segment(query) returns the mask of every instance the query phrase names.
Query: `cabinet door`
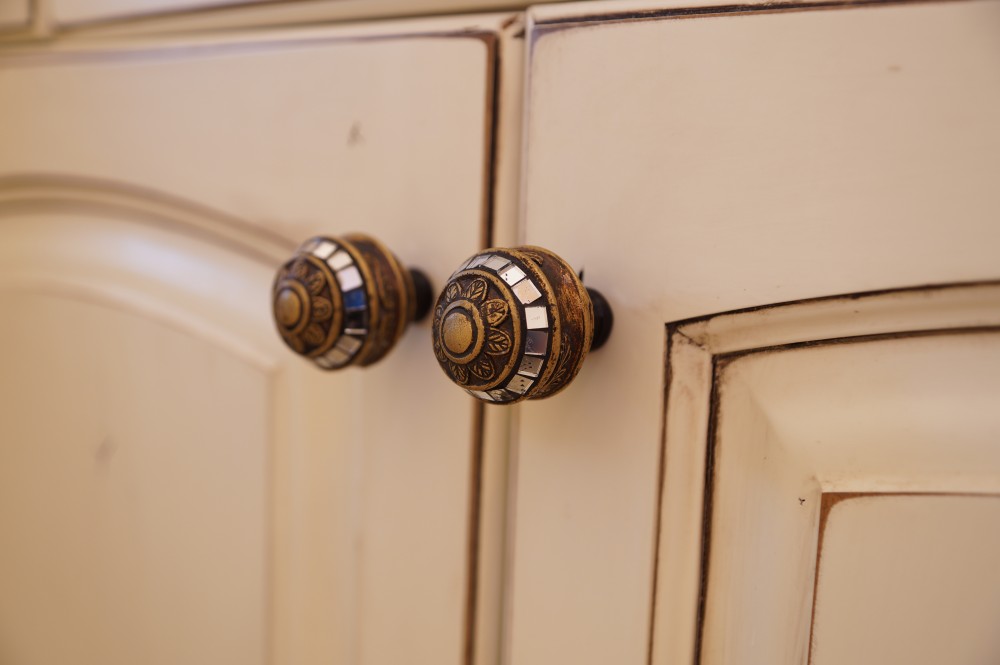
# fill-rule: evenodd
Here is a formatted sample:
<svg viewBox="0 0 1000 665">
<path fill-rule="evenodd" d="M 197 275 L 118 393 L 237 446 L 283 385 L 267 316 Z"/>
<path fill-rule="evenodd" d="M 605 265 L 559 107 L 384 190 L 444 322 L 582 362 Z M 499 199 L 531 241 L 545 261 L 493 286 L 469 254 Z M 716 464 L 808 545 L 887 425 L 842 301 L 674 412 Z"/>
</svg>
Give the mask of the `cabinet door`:
<svg viewBox="0 0 1000 665">
<path fill-rule="evenodd" d="M 275 270 L 301 240 L 313 234 L 364 231 L 382 239 L 408 263 L 425 269 L 435 285 L 483 242 L 489 211 L 489 153 L 498 17 L 477 23 L 431 22 L 201 39 L 139 47 L 60 47 L 8 55 L 0 59 L 0 287 L 2 301 L 0 467 L 0 661 L 23 663 L 463 663 L 470 638 L 471 502 L 480 420 L 476 408 L 442 376 L 434 361 L 426 323 L 415 326 L 387 358 L 369 369 L 325 374 L 281 346 L 270 320 L 270 285 Z"/>
<path fill-rule="evenodd" d="M 685 395 L 668 388 L 666 324 L 741 308 L 866 291 L 999 278 L 1000 152 L 1000 43 L 993 28 L 1000 21 L 1000 2 L 969 2 L 787 8 L 671 3 L 606 3 L 532 9 L 525 120 L 524 241 L 553 248 L 586 274 L 586 281 L 606 294 L 615 311 L 615 329 L 608 344 L 590 357 L 573 386 L 551 400 L 520 406 L 514 510 L 509 646 L 511 663 L 693 663 L 695 635 L 704 635 L 700 659 L 713 662 L 769 662 L 724 647 L 751 610 L 763 621 L 780 621 L 761 590 L 731 614 L 721 614 L 733 585 L 753 585 L 759 567 L 776 563 L 762 554 L 723 582 L 709 581 L 703 631 L 698 633 L 701 541 L 742 536 L 742 518 L 730 513 L 703 525 L 704 456 L 686 466 L 672 455 L 695 444 L 674 439 L 663 411 Z M 845 544 L 860 539 L 864 528 L 896 524 L 891 511 L 913 511 L 889 534 L 888 558 L 902 547 L 915 514 L 937 511 L 933 528 L 942 527 L 968 504 L 921 503 L 849 499 L 830 509 L 829 529 L 857 505 L 860 514 L 834 540 Z M 950 378 L 995 400 L 996 392 L 971 360 L 956 361 Z M 833 338 L 843 310 L 824 319 L 807 340 Z M 928 339 L 943 367 L 966 348 Z M 754 547 L 767 548 L 778 534 L 762 529 L 744 536 Z M 813 580 L 800 565 L 795 590 L 808 598 Z M 819 520 L 819 495 L 796 494 L 806 500 L 811 520 Z M 851 367 L 871 360 L 853 350 L 840 361 Z M 842 380 L 872 392 L 860 370 Z M 774 506 L 750 504 L 766 526 Z M 958 465 L 976 461 L 962 448 L 953 450 Z M 755 499 L 733 481 L 734 501 Z M 969 524 L 990 524 L 988 500 L 982 514 Z M 962 414 L 941 414 L 961 431 Z M 896 363 L 896 344 L 886 345 L 884 357 Z M 913 479 L 912 491 L 938 492 Z M 825 614 L 822 582 L 816 616 Z M 862 484 L 863 493 L 887 488 Z M 817 535 L 801 531 L 802 544 Z M 736 420 L 733 430 L 754 425 Z"/>
</svg>

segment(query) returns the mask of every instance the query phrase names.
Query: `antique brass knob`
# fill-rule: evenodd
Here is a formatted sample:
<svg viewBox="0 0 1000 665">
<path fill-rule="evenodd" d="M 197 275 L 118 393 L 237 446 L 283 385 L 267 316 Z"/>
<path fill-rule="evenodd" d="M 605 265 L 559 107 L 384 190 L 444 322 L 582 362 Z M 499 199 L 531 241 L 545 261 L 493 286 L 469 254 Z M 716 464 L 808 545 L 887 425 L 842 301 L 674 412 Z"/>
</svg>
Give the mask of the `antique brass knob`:
<svg viewBox="0 0 1000 665">
<path fill-rule="evenodd" d="M 451 379 L 473 396 L 490 403 L 506 403 L 549 397 L 566 387 L 579 371 L 588 352 L 604 344 L 611 332 L 613 316 L 606 299 L 599 292 L 584 287 L 580 278 L 566 262 L 547 249 L 530 247 L 487 249 L 466 260 L 451 277 L 435 306 L 432 330 L 434 352 L 442 368 Z"/>
<path fill-rule="evenodd" d="M 278 271 L 272 290 L 273 315 L 279 334 L 292 350 L 310 359 L 321 368 L 331 370 L 353 365 L 367 366 L 383 358 L 398 340 L 410 322 L 423 318 L 430 308 L 431 290 L 426 276 L 418 270 L 406 270 L 396 256 L 373 238 L 360 234 L 337 237 L 316 237 L 306 241 Z"/>
</svg>

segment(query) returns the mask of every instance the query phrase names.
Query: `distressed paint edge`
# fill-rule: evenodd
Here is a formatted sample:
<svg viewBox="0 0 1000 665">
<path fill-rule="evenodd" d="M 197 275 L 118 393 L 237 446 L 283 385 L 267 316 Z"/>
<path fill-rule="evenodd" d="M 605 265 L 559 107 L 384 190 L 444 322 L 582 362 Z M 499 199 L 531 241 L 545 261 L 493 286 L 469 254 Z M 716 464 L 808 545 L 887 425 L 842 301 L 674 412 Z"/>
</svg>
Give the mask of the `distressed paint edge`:
<svg viewBox="0 0 1000 665">
<path fill-rule="evenodd" d="M 1000 280 L 910 287 L 827 296 L 730 311 L 708 316 L 668 323 L 668 349 L 676 336 L 702 349 L 711 358 L 712 378 L 707 397 L 709 404 L 704 467 L 705 483 L 701 498 L 702 526 L 698 540 L 700 544 L 698 595 L 691 663 L 700 665 L 703 645 L 710 570 L 711 532 L 715 478 L 715 465 L 718 455 L 717 429 L 721 407 L 721 379 L 729 365 L 740 358 L 758 354 L 828 346 L 836 344 L 864 343 L 884 340 L 961 334 L 986 334 L 1000 332 L 1000 325 L 963 325 L 958 321 L 954 327 L 923 330 L 889 330 L 879 333 L 753 347 L 717 354 L 709 344 L 713 340 L 687 336 L 691 327 L 709 320 L 736 315 L 740 316 L 816 302 L 838 302 L 846 305 L 862 298 L 887 298 L 909 294 L 918 297 L 929 289 L 942 292 L 972 287 L 987 289 L 1000 300 Z M 661 595 L 658 578 L 654 584 L 649 627 L 648 665 L 656 663 L 656 609 Z M 654 561 L 658 561 L 662 548 L 662 516 L 656 540 Z M 664 376 L 674 381 L 674 368 L 668 353 Z M 664 512 L 663 486 L 656 488 L 661 500 L 656 509 L 658 516 Z M 665 428 L 670 406 L 669 391 L 665 396 Z M 823 494 L 856 495 L 860 493 L 826 492 Z M 809 650 L 811 654 L 812 626 L 810 622 Z M 664 437 L 662 455 L 668 451 Z M 825 523 L 816 532 L 819 538 Z M 818 571 L 819 549 L 816 564 Z M 910 494 L 932 494 L 915 492 Z M 812 591 L 815 601 L 815 587 Z"/>
</svg>

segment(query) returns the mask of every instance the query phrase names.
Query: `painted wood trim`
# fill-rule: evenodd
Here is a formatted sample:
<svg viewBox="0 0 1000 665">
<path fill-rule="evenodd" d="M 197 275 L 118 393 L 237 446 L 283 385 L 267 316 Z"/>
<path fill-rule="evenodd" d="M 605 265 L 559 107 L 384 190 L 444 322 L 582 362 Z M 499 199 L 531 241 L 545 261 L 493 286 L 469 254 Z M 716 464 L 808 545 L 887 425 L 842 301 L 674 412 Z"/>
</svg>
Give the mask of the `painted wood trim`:
<svg viewBox="0 0 1000 665">
<path fill-rule="evenodd" d="M 167 194 L 112 181 L 91 178 L 46 176 L 0 177 L 0 219 L 25 215 L 44 215 L 56 212 L 68 215 L 95 213 L 105 218 L 140 224 L 208 244 L 230 254 L 252 261 L 259 269 L 269 271 L 290 249 L 291 242 L 214 210 Z M 25 290 L 82 299 L 125 311 L 137 312 L 173 328 L 185 331 L 230 350 L 259 368 L 272 372 L 279 365 L 282 352 L 268 329 L 248 334 L 246 330 L 235 330 L 223 324 L 224 316 L 207 316 L 184 305 L 183 288 L 170 288 L 175 292 L 172 305 L 161 299 L 151 300 L 143 290 L 127 283 L 111 284 L 95 276 L 67 278 L 57 274 L 41 275 L 6 272 L 3 290 Z M 103 259 L 112 265 L 116 255 L 109 254 Z M 236 310 L 247 310 L 243 304 L 235 303 Z M 6 230 L 0 222 L 0 234 Z M 250 320 L 251 312 L 243 311 Z"/>
<path fill-rule="evenodd" d="M 967 314 L 966 327 L 994 325 L 1000 322 L 1000 315 L 995 308 L 996 289 L 1000 284 L 999 280 L 959 284 L 931 285 L 865 292 L 785 302 L 675 322 L 672 327 L 716 355 L 739 353 L 750 350 L 818 340 L 884 334 L 893 328 L 885 323 L 890 315 L 899 329 L 912 331 L 954 327 L 953 313 L 942 311 L 946 308 L 956 307 Z M 768 325 L 760 326 L 761 317 L 766 317 Z"/>
<path fill-rule="evenodd" d="M 15 176 L 0 176 L 0 208 L 7 210 L 14 208 L 53 208 L 106 210 L 115 214 L 127 214 L 133 219 L 169 228 L 187 235 L 196 236 L 252 257 L 271 269 L 295 248 L 295 243 L 262 227 L 253 225 L 239 218 L 197 203 L 163 192 L 129 183 L 86 176 L 51 174 L 20 174 Z"/>
<path fill-rule="evenodd" d="M 941 285 L 841 295 L 744 310 L 667 324 L 666 345 L 664 435 L 661 443 L 659 501 L 656 513 L 656 538 L 650 618 L 649 663 L 700 662 L 711 534 L 714 455 L 719 402 L 719 376 L 729 362 L 749 354 L 775 352 L 787 349 L 929 335 L 970 334 L 1000 331 L 1000 280 L 970 284 Z"/>
<path fill-rule="evenodd" d="M 530 15 L 536 31 L 547 32 L 583 27 L 593 24 L 607 24 L 666 19 L 765 12 L 770 13 L 801 10 L 860 7 L 876 5 L 912 4 L 938 2 L 953 2 L 959 0 L 786 0 L 775 2 L 764 0 L 748 0 L 744 2 L 721 2 L 717 0 L 634 0 L 630 2 L 620 2 L 602 0 L 595 2 L 573 2 L 560 5 L 541 5 L 530 8 Z"/>
<path fill-rule="evenodd" d="M 419 0 L 412 2 L 405 0 L 315 0 L 290 3 L 286 0 L 204 0 L 200 5 L 176 8 L 168 7 L 144 11 L 109 12 L 84 18 L 71 18 L 59 21 L 59 27 L 79 31 L 95 28 L 141 26 L 174 20 L 196 21 L 200 19 L 213 22 L 230 20 L 239 23 L 253 18 L 257 15 L 287 16 L 286 20 L 303 20 L 308 16 L 322 16 L 327 20 L 354 21 L 478 12 L 492 12 L 526 6 L 527 2 L 519 0 Z"/>
<path fill-rule="evenodd" d="M 108 37 L 145 37 L 170 34 L 241 30 L 340 23 L 345 30 L 372 32 L 412 32 L 412 24 L 423 24 L 441 30 L 478 29 L 497 29 L 510 13 L 527 5 L 524 1 L 485 0 L 472 4 L 467 0 L 424 0 L 418 3 L 409 3 L 404 0 L 303 0 L 292 2 L 285 0 L 237 1 L 224 4 L 212 0 L 212 5 L 141 13 L 113 13 L 86 19 L 61 19 L 57 15 L 50 18 L 50 32 L 60 39 L 88 39 Z"/>
</svg>

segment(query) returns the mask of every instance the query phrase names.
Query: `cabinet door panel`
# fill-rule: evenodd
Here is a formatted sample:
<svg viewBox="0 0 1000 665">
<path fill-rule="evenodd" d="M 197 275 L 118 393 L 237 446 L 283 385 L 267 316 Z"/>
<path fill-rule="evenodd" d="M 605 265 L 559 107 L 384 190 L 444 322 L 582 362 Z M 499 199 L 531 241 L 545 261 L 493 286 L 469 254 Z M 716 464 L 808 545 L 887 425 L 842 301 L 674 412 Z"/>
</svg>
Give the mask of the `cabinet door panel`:
<svg viewBox="0 0 1000 665">
<path fill-rule="evenodd" d="M 322 373 L 281 346 L 270 320 L 270 282 L 277 266 L 309 234 L 364 231 L 384 240 L 406 263 L 426 269 L 434 285 L 481 244 L 485 230 L 495 44 L 493 27 L 449 21 L 438 29 L 435 23 L 311 30 L 233 37 L 206 37 L 142 47 L 60 46 L 0 58 L 0 231 L 4 236 L 0 286 L 14 293 L 9 315 L 29 320 L 37 314 L 50 326 L 29 348 L 35 354 L 81 308 L 78 352 L 131 368 L 90 376 L 82 364 L 59 369 L 73 345 L 40 366 L 65 390 L 92 391 L 84 402 L 108 417 L 41 427 L 21 416 L 9 426 L 49 445 L 51 453 L 5 446 L 17 463 L 6 473 L 74 478 L 47 486 L 54 523 L 51 543 L 65 546 L 85 539 L 78 521 L 91 520 L 106 529 L 81 551 L 82 566 L 112 566 L 69 592 L 72 600 L 105 581 L 114 591 L 103 612 L 82 619 L 79 603 L 36 623 L 24 617 L 16 646 L 40 654 L 53 633 L 88 639 L 87 626 L 97 626 L 92 651 L 67 638 L 98 663 L 139 662 L 134 644 L 176 655 L 172 662 L 228 662 L 459 663 L 467 647 L 473 447 L 480 441 L 476 409 L 435 367 L 426 323 L 414 326 L 388 358 L 366 370 Z M 149 488 L 151 506 L 135 505 L 130 513 L 116 502 L 123 492 L 156 476 L 157 455 L 165 455 L 174 486 Z M 136 468 L 122 466 L 99 498 L 102 450 L 117 445 L 119 459 L 134 448 Z M 136 639 L 109 642 L 107 621 L 146 606 L 160 614 L 128 616 Z M 233 630 L 219 633 L 217 650 L 201 649 L 202 614 L 210 611 Z M 38 542 L 21 549 L 4 574 L 13 579 L 38 562 Z M 171 627 L 154 619 L 200 603 L 198 589 L 215 589 L 214 599 Z M 41 388 L 3 406 L 35 415 L 45 397 Z M 140 554 L 169 537 L 182 556 L 153 552 L 147 569 L 139 569 Z M 132 583 L 160 571 L 185 578 L 181 584 L 146 587 Z M 27 580 L 16 595 L 4 594 L 5 613 L 31 601 L 34 587 Z M 199 535 L 225 513 L 239 536 L 227 541 L 225 524 L 199 545 Z M 255 548 L 217 579 L 212 574 L 251 540 Z M 6 514 L 24 536 L 37 526 L 29 514 Z M 19 294 L 39 290 L 57 299 L 35 306 Z M 267 368 L 260 376 L 227 358 L 234 355 Z M 23 360 L 7 386 L 12 391 L 31 365 Z M 190 476 L 189 495 L 183 483 L 202 455 L 213 461 Z M 20 351 L 15 343 L 3 346 L 6 367 Z M 29 333 L 18 327 L 8 334 L 22 342 Z M 83 307 L 95 299 L 113 308 Z M 165 527 L 147 539 L 141 529 Z"/>
<path fill-rule="evenodd" d="M 153 226 L 112 207 L 86 213 L 0 205 L 0 347 L 2 414 L 0 429 L 0 522 L 5 544 L 0 559 L 0 650 L 5 660 L 21 663 L 205 663 L 269 663 L 272 530 L 281 524 L 269 518 L 278 446 L 307 447 L 310 441 L 273 424 L 273 411 L 283 400 L 277 382 L 296 379 L 299 368 L 282 366 L 280 345 L 268 334 L 266 312 L 257 301 L 257 289 L 266 289 L 271 277 L 267 242 L 227 248 L 179 228 Z M 330 602 L 314 604 L 335 625 L 339 608 Z M 350 564 L 340 556 L 331 565 Z"/>
<path fill-rule="evenodd" d="M 989 663 L 1000 654 L 1000 643 L 995 630 L 996 617 L 1000 614 L 1000 585 L 995 564 L 1000 554 L 1000 496 L 877 495 L 836 502 L 837 512 L 829 512 L 823 540 L 816 593 L 811 658 L 816 665 L 851 662 L 865 665 L 889 662 L 930 663 Z"/>
<path fill-rule="evenodd" d="M 268 373 L 221 347 L 153 320 L 76 298 L 20 292 L 0 297 L 5 314 L 0 332 L 4 353 L 0 398 L 4 404 L 0 438 L 0 522 L 5 544 L 0 559 L 0 652 L 5 660 L 28 665 L 62 662 L 97 663 L 265 663 L 266 614 Z"/>
<path fill-rule="evenodd" d="M 1000 580 L 993 567 L 1000 472 L 1000 423 L 996 411 L 1000 354 L 1000 290 L 994 283 L 979 286 L 918 290 L 787 305 L 670 327 L 665 451 L 668 467 L 664 480 L 653 649 L 656 663 L 688 658 L 700 663 L 939 662 L 942 657 L 961 663 L 990 662 L 1000 653 L 994 629 Z M 743 333 L 754 328 L 755 341 Z"/>
<path fill-rule="evenodd" d="M 1000 192 L 991 184 L 1000 179 L 1000 87 L 1000 44 L 989 26 L 1000 20 L 1000 2 L 968 2 L 791 11 L 645 2 L 634 6 L 608 3 L 534 8 L 527 87 L 524 242 L 555 248 L 607 296 L 615 311 L 615 330 L 608 344 L 590 358 L 574 385 L 553 400 L 520 408 L 510 644 L 513 663 L 641 663 L 648 659 L 655 570 L 660 473 L 670 474 L 672 461 L 662 457 L 665 323 L 706 314 L 791 300 L 923 284 L 996 279 Z M 669 620 L 672 644 L 693 632 L 693 616 L 689 607 Z M 684 517 L 684 534 L 701 527 Z M 697 486 L 684 476 L 671 482 Z"/>
</svg>

